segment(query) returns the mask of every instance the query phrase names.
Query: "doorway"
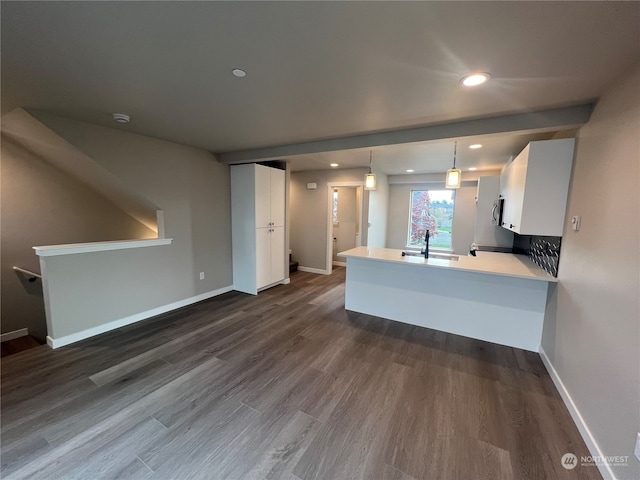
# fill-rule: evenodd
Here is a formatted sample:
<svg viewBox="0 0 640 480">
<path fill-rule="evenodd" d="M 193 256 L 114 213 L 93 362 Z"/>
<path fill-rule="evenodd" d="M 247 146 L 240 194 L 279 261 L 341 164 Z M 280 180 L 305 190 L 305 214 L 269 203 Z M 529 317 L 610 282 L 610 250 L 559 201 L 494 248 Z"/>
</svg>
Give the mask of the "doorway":
<svg viewBox="0 0 640 480">
<path fill-rule="evenodd" d="M 333 266 L 346 266 L 345 259 L 337 256 L 338 253 L 361 245 L 362 233 L 363 187 L 362 182 L 328 183 L 329 217 L 328 221 L 327 258 L 326 270 L 330 274 Z"/>
</svg>

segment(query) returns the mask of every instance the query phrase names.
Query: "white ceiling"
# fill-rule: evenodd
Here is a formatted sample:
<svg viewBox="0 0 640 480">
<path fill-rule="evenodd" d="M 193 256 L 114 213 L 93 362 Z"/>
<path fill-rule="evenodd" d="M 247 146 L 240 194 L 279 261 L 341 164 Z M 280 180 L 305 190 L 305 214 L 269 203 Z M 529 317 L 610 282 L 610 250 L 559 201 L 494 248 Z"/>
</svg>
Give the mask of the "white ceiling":
<svg viewBox="0 0 640 480">
<path fill-rule="evenodd" d="M 332 168 L 330 163 L 337 163 L 340 168 L 355 168 L 369 165 L 369 154 L 372 153 L 373 170 L 390 175 L 438 173 L 443 172 L 452 167 L 454 154 L 454 141 L 430 141 L 361 149 L 356 149 L 286 157 L 291 163 L 293 171 L 320 170 Z M 470 137 L 457 140 L 456 152 L 456 166 L 465 172 L 472 167 L 480 171 L 499 170 L 514 154 L 520 152 L 530 141 L 550 139 L 554 132 L 532 134 L 514 134 Z M 477 149 L 467 148 L 474 144 L 481 144 L 483 148 Z M 406 172 L 410 168 L 415 172 Z"/>
<path fill-rule="evenodd" d="M 640 2 L 15 2 L 1 2 L 2 114 L 21 106 L 220 152 L 230 152 L 497 115 L 575 105 L 597 99 L 608 85 L 640 59 Z M 380 162 L 390 174 L 414 165 L 422 171 L 447 168 L 453 153 L 451 141 L 441 145 L 432 143 L 376 148 L 374 162 Z M 502 163 L 521 148 L 523 138 L 483 138 L 488 147 L 472 154 L 462 147 L 460 165 L 487 167 Z M 338 159 L 337 164 L 368 165 L 368 149 L 306 156 L 292 162 L 296 170 Z M 493 78 L 487 85 L 470 89 L 460 86 L 459 78 L 472 71 L 489 71 Z M 131 115 L 131 123 L 119 126 L 110 117 L 114 111 Z M 230 74 L 235 66 L 247 70 L 247 76 L 239 80 Z"/>
</svg>

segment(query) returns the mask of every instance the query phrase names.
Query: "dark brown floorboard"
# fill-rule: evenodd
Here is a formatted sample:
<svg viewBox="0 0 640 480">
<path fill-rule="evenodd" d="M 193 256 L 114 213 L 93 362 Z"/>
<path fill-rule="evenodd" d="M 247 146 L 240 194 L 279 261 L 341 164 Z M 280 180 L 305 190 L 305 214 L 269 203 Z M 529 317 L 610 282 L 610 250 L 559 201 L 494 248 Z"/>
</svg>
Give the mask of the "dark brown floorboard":
<svg viewBox="0 0 640 480">
<path fill-rule="evenodd" d="M 22 337 L 17 338 L 3 342 L 0 345 L 1 352 L 0 356 L 3 357 L 20 352 L 43 345 L 38 340 L 31 336 L 27 335 Z"/>
<path fill-rule="evenodd" d="M 537 354 L 377 318 L 344 310 L 344 268 L 337 268 L 331 277 L 295 271 L 290 285 L 274 287 L 255 297 L 234 292 L 54 351 L 43 345 L 2 358 L 2 478 L 155 479 L 370 479 L 393 480 L 444 479 L 601 479 L 596 467 L 561 468 L 560 459 L 565 452 L 588 456 L 588 451 Z"/>
</svg>

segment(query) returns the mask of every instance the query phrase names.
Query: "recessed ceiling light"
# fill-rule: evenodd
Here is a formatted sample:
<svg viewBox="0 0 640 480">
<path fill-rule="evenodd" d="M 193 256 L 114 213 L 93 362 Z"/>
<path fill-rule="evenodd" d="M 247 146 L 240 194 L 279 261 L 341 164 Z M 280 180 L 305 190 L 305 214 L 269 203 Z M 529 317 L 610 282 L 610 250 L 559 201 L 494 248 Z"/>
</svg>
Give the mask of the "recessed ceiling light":
<svg viewBox="0 0 640 480">
<path fill-rule="evenodd" d="M 478 149 L 482 148 L 482 145 L 480 144 L 473 144 L 468 147 L 470 149 Z"/>
<path fill-rule="evenodd" d="M 242 78 L 246 76 L 246 71 L 243 70 L 238 68 L 234 68 L 232 71 L 232 73 L 235 77 Z"/>
<path fill-rule="evenodd" d="M 113 113 L 112 115 L 114 120 L 119 123 L 128 123 L 130 122 L 130 118 L 128 115 L 120 113 Z"/>
<path fill-rule="evenodd" d="M 333 167 L 337 167 L 340 165 L 336 163 L 331 163 L 330 166 Z"/>
<path fill-rule="evenodd" d="M 474 73 L 466 76 L 461 80 L 462 84 L 466 86 L 475 86 L 480 85 L 484 83 L 489 80 L 491 74 L 479 72 L 478 73 Z"/>
<path fill-rule="evenodd" d="M 415 171 L 412 169 L 407 169 L 406 172 L 408 173 L 412 173 Z"/>
<path fill-rule="evenodd" d="M 467 170 L 472 171 L 476 171 L 477 169 L 477 167 L 471 167 Z"/>
</svg>

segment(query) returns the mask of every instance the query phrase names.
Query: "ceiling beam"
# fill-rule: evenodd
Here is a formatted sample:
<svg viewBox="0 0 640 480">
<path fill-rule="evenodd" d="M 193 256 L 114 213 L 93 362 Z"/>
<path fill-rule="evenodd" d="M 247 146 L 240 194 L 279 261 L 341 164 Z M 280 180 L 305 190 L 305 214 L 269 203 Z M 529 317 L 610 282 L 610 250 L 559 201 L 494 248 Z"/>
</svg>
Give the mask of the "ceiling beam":
<svg viewBox="0 0 640 480">
<path fill-rule="evenodd" d="M 216 154 L 219 161 L 228 164 L 244 163 L 307 154 L 419 142 L 504 133 L 541 131 L 559 129 L 574 128 L 584 124 L 589 120 L 594 104 L 585 104 L 577 106 L 541 111 L 506 115 L 468 120 L 411 128 L 363 134 L 351 136 L 248 150 L 234 151 Z"/>
</svg>

